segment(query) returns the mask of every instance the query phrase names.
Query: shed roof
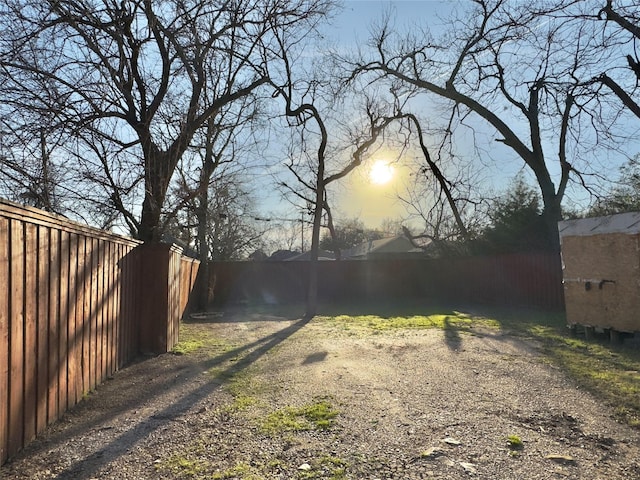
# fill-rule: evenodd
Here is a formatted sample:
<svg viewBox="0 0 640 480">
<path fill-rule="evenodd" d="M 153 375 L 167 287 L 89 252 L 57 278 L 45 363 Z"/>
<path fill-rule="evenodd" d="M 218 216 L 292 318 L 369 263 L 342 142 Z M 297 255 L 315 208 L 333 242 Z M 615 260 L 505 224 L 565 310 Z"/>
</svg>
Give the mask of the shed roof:
<svg viewBox="0 0 640 480">
<path fill-rule="evenodd" d="M 558 223 L 560 238 L 571 236 L 585 236 L 614 233 L 636 234 L 640 233 L 640 212 L 630 212 L 606 216 L 562 221 Z"/>
</svg>

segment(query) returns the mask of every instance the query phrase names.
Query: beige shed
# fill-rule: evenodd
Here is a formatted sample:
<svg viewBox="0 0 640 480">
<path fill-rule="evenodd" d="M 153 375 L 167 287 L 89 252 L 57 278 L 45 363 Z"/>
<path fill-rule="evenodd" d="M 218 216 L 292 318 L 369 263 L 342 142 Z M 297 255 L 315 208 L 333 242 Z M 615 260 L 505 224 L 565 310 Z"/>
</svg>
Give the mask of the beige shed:
<svg viewBox="0 0 640 480">
<path fill-rule="evenodd" d="M 571 220 L 559 222 L 562 258 L 563 278 L 567 323 L 571 326 L 581 325 L 588 328 L 608 329 L 612 332 L 640 332 L 640 212 L 632 212 L 601 217 Z"/>
</svg>

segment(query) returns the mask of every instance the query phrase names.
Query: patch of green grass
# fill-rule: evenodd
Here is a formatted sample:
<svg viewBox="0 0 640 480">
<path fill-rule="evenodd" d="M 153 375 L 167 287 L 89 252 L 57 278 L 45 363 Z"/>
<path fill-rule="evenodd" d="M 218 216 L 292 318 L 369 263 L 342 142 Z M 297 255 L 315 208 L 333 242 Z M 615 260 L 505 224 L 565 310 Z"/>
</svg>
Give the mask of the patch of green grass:
<svg viewBox="0 0 640 480">
<path fill-rule="evenodd" d="M 247 463 L 241 462 L 232 467 L 223 471 L 214 473 L 210 478 L 213 480 L 241 479 L 244 480 L 261 480 L 262 478 L 253 467 Z"/>
<path fill-rule="evenodd" d="M 313 430 L 323 430 L 330 429 L 334 424 L 334 420 L 338 413 L 327 399 L 323 399 L 313 403 L 297 407 L 285 407 L 269 414 L 260 426 L 262 432 L 269 435 L 273 435 L 285 432 L 295 432 Z"/>
<path fill-rule="evenodd" d="M 524 448 L 524 445 L 522 439 L 517 435 L 509 435 L 507 438 L 507 445 L 510 450 L 514 451 L 516 450 L 520 450 Z"/>
<path fill-rule="evenodd" d="M 189 340 L 179 341 L 172 349 L 172 353 L 179 355 L 187 355 L 196 351 L 203 347 L 204 347 L 204 342 L 200 340 L 193 339 Z"/>
<path fill-rule="evenodd" d="M 202 351 L 206 353 L 210 353 L 217 354 L 228 351 L 231 347 L 224 341 L 214 336 L 207 330 L 198 325 L 183 322 L 180 326 L 180 337 L 179 342 L 172 348 L 172 353 L 179 355 L 190 355 Z"/>
<path fill-rule="evenodd" d="M 323 468 L 327 469 L 331 479 L 334 480 L 339 480 L 347 478 L 346 476 L 346 472 L 348 465 L 346 461 L 338 457 L 330 456 L 325 456 L 320 459 L 320 464 Z"/>
<path fill-rule="evenodd" d="M 194 459 L 189 459 L 182 457 L 174 457 L 156 466 L 159 468 L 164 468 L 179 476 L 193 477 L 204 472 L 206 468 L 200 460 Z"/>
<path fill-rule="evenodd" d="M 234 371 L 231 369 L 224 369 L 217 367 L 208 370 L 208 374 L 221 383 L 224 387 L 234 398 L 233 404 L 227 407 L 227 411 L 232 412 L 244 410 L 259 403 L 257 396 L 259 395 L 262 389 L 258 381 L 247 371 Z"/>
<path fill-rule="evenodd" d="M 224 470 L 216 470 L 216 464 L 206 458 L 211 456 L 211 445 L 207 446 L 201 439 L 192 444 L 186 445 L 181 453 L 172 456 L 168 459 L 155 464 L 156 470 L 171 473 L 172 477 L 177 478 L 209 479 L 220 480 L 232 479 L 251 480 L 263 480 L 259 467 L 252 466 L 245 462 L 240 462 L 233 466 Z"/>
<path fill-rule="evenodd" d="M 187 477 L 200 478 L 210 467 L 210 463 L 202 458 L 206 450 L 203 443 L 199 441 L 191 445 L 187 445 L 181 453 L 172 456 L 165 460 L 155 464 L 156 470 L 164 471 L 168 471 L 178 478 L 183 477 Z"/>
<path fill-rule="evenodd" d="M 267 463 L 267 467 L 270 469 L 283 469 L 286 467 L 286 463 L 283 461 L 279 459 L 272 459 Z"/>
<path fill-rule="evenodd" d="M 479 318 L 460 312 L 454 311 L 446 314 L 438 313 L 426 315 L 395 316 L 385 317 L 374 315 L 348 315 L 326 316 L 316 317 L 317 320 L 337 325 L 345 329 L 354 328 L 364 328 L 376 331 L 385 331 L 399 329 L 428 329 L 437 328 L 446 330 L 451 329 L 466 331 L 475 326 L 482 326 L 492 328 L 497 328 L 500 324 L 495 320 L 483 317 Z"/>
<path fill-rule="evenodd" d="M 333 480 L 345 480 L 347 477 L 347 471 L 348 463 L 344 460 L 338 457 L 330 456 L 323 456 L 318 459 L 311 462 L 311 470 L 297 471 L 297 479 L 306 480 L 321 478 Z"/>
</svg>

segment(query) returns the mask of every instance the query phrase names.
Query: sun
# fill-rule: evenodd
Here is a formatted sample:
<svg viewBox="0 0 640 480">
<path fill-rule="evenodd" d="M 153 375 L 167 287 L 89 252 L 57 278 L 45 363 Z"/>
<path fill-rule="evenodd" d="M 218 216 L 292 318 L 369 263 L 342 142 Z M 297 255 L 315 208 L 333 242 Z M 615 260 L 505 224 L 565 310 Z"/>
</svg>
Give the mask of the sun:
<svg viewBox="0 0 640 480">
<path fill-rule="evenodd" d="M 393 179 L 394 173 L 394 169 L 387 161 L 383 160 L 376 160 L 371 167 L 369 174 L 370 180 L 374 184 L 379 185 L 383 185 L 389 183 Z"/>
</svg>

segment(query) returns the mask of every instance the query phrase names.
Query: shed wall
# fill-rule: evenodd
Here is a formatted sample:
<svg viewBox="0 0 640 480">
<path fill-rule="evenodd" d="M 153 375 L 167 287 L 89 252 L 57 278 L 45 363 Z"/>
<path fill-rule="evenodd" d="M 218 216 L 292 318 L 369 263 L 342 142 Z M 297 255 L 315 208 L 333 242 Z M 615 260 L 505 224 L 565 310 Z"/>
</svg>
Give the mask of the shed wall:
<svg viewBox="0 0 640 480">
<path fill-rule="evenodd" d="M 611 233 L 591 236 L 570 236 L 562 238 L 563 281 L 568 325 L 578 324 L 587 326 L 612 329 L 623 332 L 640 331 L 640 235 L 636 234 Z"/>
</svg>

